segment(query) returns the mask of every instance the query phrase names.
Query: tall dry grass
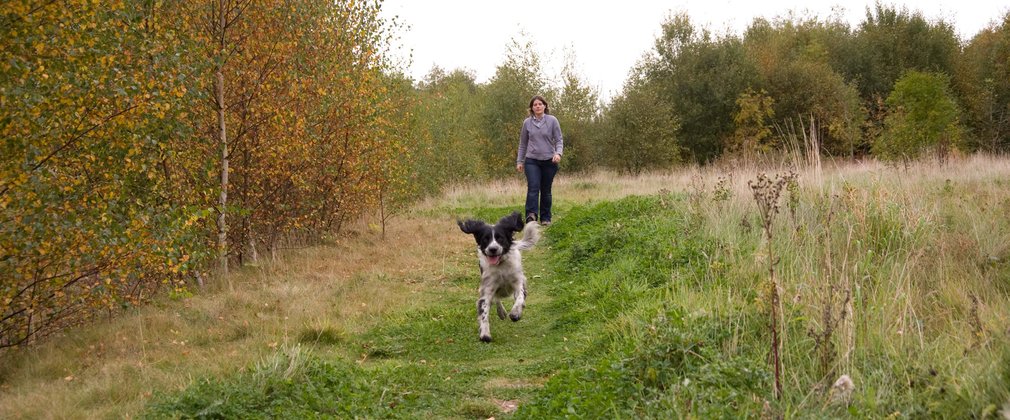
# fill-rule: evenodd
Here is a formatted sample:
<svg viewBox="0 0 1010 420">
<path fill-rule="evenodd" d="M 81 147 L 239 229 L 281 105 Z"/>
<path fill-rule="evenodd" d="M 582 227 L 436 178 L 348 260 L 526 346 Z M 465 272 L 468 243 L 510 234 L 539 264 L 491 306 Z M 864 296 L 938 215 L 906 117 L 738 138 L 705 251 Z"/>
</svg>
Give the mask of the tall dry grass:
<svg viewBox="0 0 1010 420">
<path fill-rule="evenodd" d="M 905 169 L 873 162 L 825 164 L 822 170 L 801 167 L 796 197 L 785 197 L 773 247 L 776 256 L 781 256 L 777 269 L 787 310 L 783 320 L 792 324 L 792 335 L 783 337 L 786 346 L 784 370 L 794 392 L 813 392 L 802 377 L 802 372 L 818 372 L 825 387 L 841 374 L 869 375 L 869 367 L 879 368 L 882 360 L 893 360 L 896 373 L 953 371 L 967 390 L 988 386 L 975 380 L 1000 367 L 1000 349 L 989 344 L 1010 338 L 1010 187 L 1010 159 L 993 156 L 972 156 L 942 164 L 921 161 Z M 739 315 L 739 291 L 757 286 L 768 263 L 757 221 L 757 209 L 745 186 L 761 172 L 784 173 L 793 168 L 734 166 L 701 170 L 687 183 L 683 176 L 668 176 L 665 183 L 671 190 L 695 191 L 700 228 L 724 245 L 709 252 L 712 278 L 731 278 L 721 291 L 700 293 L 684 286 L 671 298 L 696 310 L 720 312 L 731 318 Z M 894 378 L 892 385 L 913 383 L 920 379 Z M 894 392 L 891 388 L 865 392 Z M 719 180 L 733 179 L 720 187 Z"/>
</svg>

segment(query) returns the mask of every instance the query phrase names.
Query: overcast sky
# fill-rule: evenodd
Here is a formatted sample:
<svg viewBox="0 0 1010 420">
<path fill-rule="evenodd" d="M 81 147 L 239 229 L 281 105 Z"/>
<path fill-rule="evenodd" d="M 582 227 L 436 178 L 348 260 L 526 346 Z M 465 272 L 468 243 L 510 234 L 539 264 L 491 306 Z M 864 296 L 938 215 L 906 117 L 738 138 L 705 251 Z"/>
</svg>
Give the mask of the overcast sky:
<svg viewBox="0 0 1010 420">
<path fill-rule="evenodd" d="M 741 34 L 755 17 L 775 18 L 792 12 L 800 16 L 816 16 L 822 19 L 837 14 L 853 28 L 865 18 L 866 7 L 874 4 L 874 0 L 847 0 L 844 7 L 836 0 L 680 0 L 658 1 L 634 0 L 612 1 L 544 0 L 540 1 L 424 0 L 384 0 L 382 13 L 388 18 L 395 16 L 406 27 L 400 31 L 396 54 L 404 61 L 412 57 L 408 73 L 416 80 L 420 80 L 436 65 L 448 71 L 459 68 L 470 70 L 480 82 L 486 82 L 494 73 L 495 67 L 504 62 L 506 49 L 512 39 L 531 40 L 545 63 L 544 74 L 549 77 L 556 76 L 566 54 L 574 53 L 578 70 L 584 81 L 598 89 L 604 98 L 609 98 L 620 91 L 629 71 L 642 56 L 650 51 L 664 19 L 673 12 L 686 12 L 694 26 L 706 27 L 717 33 Z M 902 0 L 882 3 L 920 11 L 929 20 L 942 19 L 953 24 L 961 39 L 968 39 L 1010 10 L 1010 0 Z"/>
</svg>

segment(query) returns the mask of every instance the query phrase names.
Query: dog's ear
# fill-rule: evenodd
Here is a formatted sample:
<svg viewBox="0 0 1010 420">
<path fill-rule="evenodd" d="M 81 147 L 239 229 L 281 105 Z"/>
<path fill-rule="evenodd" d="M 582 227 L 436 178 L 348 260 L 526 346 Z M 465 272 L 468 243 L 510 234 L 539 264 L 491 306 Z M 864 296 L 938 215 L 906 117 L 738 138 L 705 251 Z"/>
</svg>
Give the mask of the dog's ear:
<svg viewBox="0 0 1010 420">
<path fill-rule="evenodd" d="M 457 220 L 457 223 L 460 228 L 462 232 L 469 234 L 477 233 L 485 224 L 484 222 L 470 219 L 463 221 Z"/>
<path fill-rule="evenodd" d="M 504 217 L 498 221 L 498 225 L 506 228 L 514 232 L 522 231 L 524 227 L 524 222 L 521 215 L 518 212 L 514 211 L 509 215 Z"/>
</svg>

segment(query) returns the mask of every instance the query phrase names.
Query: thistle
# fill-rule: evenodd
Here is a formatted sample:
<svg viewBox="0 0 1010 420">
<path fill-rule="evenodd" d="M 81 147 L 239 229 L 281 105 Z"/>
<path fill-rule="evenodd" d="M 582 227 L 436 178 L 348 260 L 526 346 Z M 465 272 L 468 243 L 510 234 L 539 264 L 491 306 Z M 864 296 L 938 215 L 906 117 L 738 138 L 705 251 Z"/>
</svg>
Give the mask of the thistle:
<svg viewBox="0 0 1010 420">
<path fill-rule="evenodd" d="M 748 181 L 748 185 L 751 189 L 758 207 L 763 229 L 767 243 L 768 265 L 770 284 L 768 294 L 771 341 L 770 357 L 773 365 L 775 382 L 774 391 L 776 399 L 781 399 L 782 395 L 780 344 L 780 327 L 778 322 L 780 301 L 777 282 L 774 273 L 774 267 L 778 262 L 774 256 L 772 244 L 773 234 L 772 225 L 775 217 L 779 212 L 779 199 L 784 186 L 788 183 L 795 180 L 796 175 L 793 171 L 786 175 L 776 175 L 773 180 L 763 173 L 758 174 L 756 181 Z"/>
</svg>

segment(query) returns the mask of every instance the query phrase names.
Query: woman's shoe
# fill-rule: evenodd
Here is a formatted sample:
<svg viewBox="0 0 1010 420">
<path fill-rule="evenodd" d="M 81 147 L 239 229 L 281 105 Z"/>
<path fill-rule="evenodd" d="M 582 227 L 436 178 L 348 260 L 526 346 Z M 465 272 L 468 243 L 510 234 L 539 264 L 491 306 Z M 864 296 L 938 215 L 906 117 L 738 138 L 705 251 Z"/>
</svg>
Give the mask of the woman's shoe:
<svg viewBox="0 0 1010 420">
<path fill-rule="evenodd" d="M 553 223 L 549 220 L 546 220 L 541 222 L 541 225 L 546 227 L 551 225 Z"/>
<path fill-rule="evenodd" d="M 533 222 L 535 222 L 537 219 L 535 214 L 533 213 L 529 213 L 526 218 L 526 223 Z"/>
</svg>

